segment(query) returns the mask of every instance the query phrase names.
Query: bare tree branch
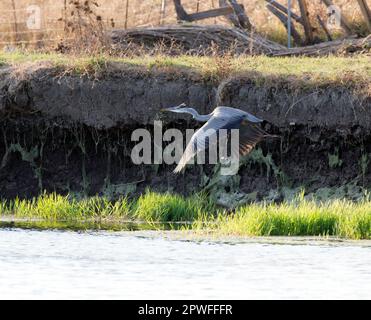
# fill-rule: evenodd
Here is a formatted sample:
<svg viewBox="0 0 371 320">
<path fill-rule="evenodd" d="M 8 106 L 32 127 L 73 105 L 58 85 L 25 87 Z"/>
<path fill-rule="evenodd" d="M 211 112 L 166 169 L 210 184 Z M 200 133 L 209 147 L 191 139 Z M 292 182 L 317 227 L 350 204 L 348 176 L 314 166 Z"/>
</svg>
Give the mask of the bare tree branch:
<svg viewBox="0 0 371 320">
<path fill-rule="evenodd" d="M 283 13 L 270 4 L 267 4 L 267 9 L 272 13 L 282 22 L 286 29 L 287 29 L 287 27 L 288 17 Z M 299 34 L 296 30 L 293 24 L 291 27 L 291 33 L 295 43 L 299 45 L 302 45 L 302 40 Z"/>
<path fill-rule="evenodd" d="M 332 41 L 333 40 L 331 35 L 327 27 L 319 15 L 316 15 L 317 19 L 319 23 L 319 24 L 324 31 L 327 37 L 328 41 Z"/>
<path fill-rule="evenodd" d="M 189 14 L 183 9 L 182 11 L 179 6 L 179 11 L 177 15 L 178 16 L 178 20 L 191 22 L 205 19 L 210 18 L 227 15 L 232 14 L 234 13 L 234 9 L 229 6 L 228 6 L 226 7 L 217 8 L 205 11 L 193 13 L 194 14 Z M 181 4 L 180 6 L 183 8 Z"/>
<path fill-rule="evenodd" d="M 205 11 L 199 12 L 193 14 L 189 14 L 188 18 L 189 16 L 190 21 L 195 21 L 210 18 L 231 14 L 234 12 L 232 8 L 228 6 L 228 7 L 217 8 Z"/>
<path fill-rule="evenodd" d="M 288 8 L 286 7 L 274 0 L 264 0 L 285 14 L 287 14 L 288 10 Z M 303 22 L 302 18 L 293 12 L 291 10 L 291 17 L 296 21 L 301 24 L 303 24 Z"/>
</svg>

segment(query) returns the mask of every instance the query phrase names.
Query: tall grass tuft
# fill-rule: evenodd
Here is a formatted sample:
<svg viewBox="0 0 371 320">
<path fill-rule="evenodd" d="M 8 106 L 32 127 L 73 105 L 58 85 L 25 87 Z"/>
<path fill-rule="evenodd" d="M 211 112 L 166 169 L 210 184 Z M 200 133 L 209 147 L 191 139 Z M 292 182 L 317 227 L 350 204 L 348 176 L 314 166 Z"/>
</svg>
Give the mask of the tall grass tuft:
<svg viewBox="0 0 371 320">
<path fill-rule="evenodd" d="M 148 191 L 139 198 L 136 205 L 135 216 L 140 219 L 148 221 L 159 221 L 163 222 L 172 221 L 193 221 L 206 212 L 211 213 L 206 215 L 208 216 L 215 211 L 212 204 L 202 195 L 196 195 L 189 198 L 185 198 L 179 195 L 167 193 L 163 194 L 156 193 L 151 191 Z"/>
<path fill-rule="evenodd" d="M 24 199 L 16 199 L 13 201 L 4 201 L 0 202 L 0 215 L 12 214 L 17 217 L 28 218 L 38 218 L 52 220 L 75 220 L 91 218 L 115 218 L 128 217 L 130 213 L 130 209 L 131 205 L 126 198 L 122 198 L 113 203 L 104 198 L 98 197 L 93 197 L 80 200 L 67 196 L 59 195 L 55 193 L 47 194 L 46 193 L 30 200 Z"/>
</svg>

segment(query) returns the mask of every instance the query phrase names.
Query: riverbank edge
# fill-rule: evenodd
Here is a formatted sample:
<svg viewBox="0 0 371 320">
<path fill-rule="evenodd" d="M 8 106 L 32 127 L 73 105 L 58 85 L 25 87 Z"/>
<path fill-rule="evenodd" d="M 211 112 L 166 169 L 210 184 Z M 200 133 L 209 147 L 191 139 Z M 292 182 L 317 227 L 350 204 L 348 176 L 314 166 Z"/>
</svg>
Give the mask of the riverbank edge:
<svg viewBox="0 0 371 320">
<path fill-rule="evenodd" d="M 147 223 L 138 221 L 134 223 L 132 221 L 122 222 L 122 228 L 113 230 L 109 227 L 98 227 L 91 226 L 90 222 L 94 224 L 98 223 L 97 221 L 89 221 L 81 222 L 80 227 L 74 228 L 72 223 L 68 227 L 54 224 L 53 222 L 41 219 L 17 218 L 13 216 L 0 216 L 0 230 L 19 230 L 42 231 L 55 231 L 74 232 L 101 233 L 109 235 L 113 234 L 121 236 L 145 238 L 151 240 L 159 239 L 173 241 L 181 241 L 208 242 L 218 244 L 260 244 L 264 245 L 268 244 L 277 245 L 300 245 L 337 246 L 335 247 L 344 246 L 371 247 L 371 239 L 358 239 L 356 240 L 331 236 L 261 236 L 257 237 L 249 236 L 245 236 L 219 235 L 215 233 L 206 232 L 201 232 L 193 230 L 180 230 L 152 229 L 154 228 L 146 229 L 141 227 Z M 132 226 L 137 224 L 138 229 L 129 228 L 125 228 L 125 222 Z"/>
<path fill-rule="evenodd" d="M 289 197 L 303 186 L 308 193 L 318 192 L 327 196 L 341 196 L 355 199 L 371 185 L 371 166 L 368 166 L 371 152 L 370 68 L 366 57 L 341 58 L 337 57 L 315 58 L 223 57 L 163 56 L 120 58 L 102 56 L 90 57 L 78 57 L 56 54 L 14 52 L 0 54 L 0 115 L 3 131 L 0 147 L 1 166 L 0 171 L 0 195 L 8 199 L 20 197 L 29 199 L 43 192 L 78 193 L 91 196 L 99 194 L 115 197 L 124 194 L 139 196 L 147 187 L 160 192 L 170 191 L 185 195 L 204 188 L 208 184 L 217 182 L 215 197 L 222 206 L 234 207 L 241 200 L 280 199 Z M 202 174 L 197 166 L 187 168 L 187 175 L 172 175 L 173 166 L 164 165 L 134 165 L 129 157 L 132 149 L 131 133 L 138 128 L 153 131 L 154 120 L 162 120 L 164 130 L 177 127 L 184 134 L 188 128 L 198 128 L 199 125 L 186 116 L 162 115 L 159 110 L 183 102 L 193 107 L 201 114 L 208 114 L 218 105 L 227 105 L 242 109 L 266 120 L 262 125 L 264 130 L 282 138 L 263 140 L 243 162 L 238 176 L 225 182 L 212 175 L 212 168 L 206 166 Z"/>
</svg>

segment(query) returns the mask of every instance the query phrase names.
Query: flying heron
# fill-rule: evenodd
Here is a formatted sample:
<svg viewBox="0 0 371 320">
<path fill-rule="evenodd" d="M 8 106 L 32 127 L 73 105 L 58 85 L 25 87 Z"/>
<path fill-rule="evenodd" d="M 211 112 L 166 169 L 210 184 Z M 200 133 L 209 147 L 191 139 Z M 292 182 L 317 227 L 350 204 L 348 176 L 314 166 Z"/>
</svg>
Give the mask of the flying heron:
<svg viewBox="0 0 371 320">
<path fill-rule="evenodd" d="M 234 129 L 239 129 L 239 141 L 238 150 L 231 150 L 232 153 L 235 152 L 241 155 L 247 155 L 255 146 L 259 142 L 266 137 L 276 137 L 278 136 L 271 135 L 262 130 L 257 124 L 265 121 L 247 112 L 232 107 L 220 106 L 214 109 L 212 113 L 205 115 L 201 115 L 193 108 L 187 107 L 186 103 L 183 103 L 177 106 L 164 109 L 160 111 L 191 114 L 196 121 L 202 122 L 206 122 L 203 126 L 194 133 L 186 147 L 186 148 L 177 166 L 174 171 L 174 173 L 180 173 L 191 160 L 195 156 L 200 152 L 205 151 L 209 144 L 210 139 L 213 134 L 217 134 L 218 130 L 225 129 L 229 130 Z"/>
</svg>

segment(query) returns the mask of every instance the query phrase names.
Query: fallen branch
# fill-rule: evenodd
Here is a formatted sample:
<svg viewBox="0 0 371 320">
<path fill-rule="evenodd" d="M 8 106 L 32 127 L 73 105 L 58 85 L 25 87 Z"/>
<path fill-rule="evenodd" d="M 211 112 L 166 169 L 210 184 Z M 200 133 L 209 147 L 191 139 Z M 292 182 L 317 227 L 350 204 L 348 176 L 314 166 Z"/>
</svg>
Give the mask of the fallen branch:
<svg viewBox="0 0 371 320">
<path fill-rule="evenodd" d="M 367 37 L 362 39 L 351 38 L 331 41 L 309 46 L 297 48 L 287 49 L 274 53 L 273 56 L 324 56 L 332 54 L 339 54 L 348 55 L 358 53 L 364 53 L 369 54 L 371 51 L 371 34 Z"/>
<path fill-rule="evenodd" d="M 173 26 L 165 26 L 153 28 L 140 28 L 125 30 L 113 30 L 108 33 L 115 49 L 121 52 L 129 52 L 134 45 L 150 54 L 154 52 L 154 48 L 160 44 L 165 49 L 170 50 L 173 46 L 177 49 L 170 54 L 189 54 L 208 55 L 216 50 L 220 53 L 247 54 L 262 54 L 272 56 L 322 56 L 332 54 L 343 54 L 347 55 L 357 53 L 370 53 L 371 49 L 371 35 L 363 39 L 351 38 L 326 42 L 314 45 L 289 49 L 272 41 L 266 39 L 254 33 L 247 32 L 237 28 L 233 28 L 217 25 L 194 25 L 188 26 L 177 25 Z"/>
<path fill-rule="evenodd" d="M 154 49 L 156 45 L 160 44 L 166 48 L 169 48 L 175 45 L 179 50 L 180 53 L 209 54 L 211 50 L 217 49 L 220 53 L 233 51 L 236 54 L 262 54 L 271 55 L 279 52 L 285 49 L 285 47 L 272 41 L 266 39 L 254 33 L 247 32 L 237 28 L 233 28 L 217 25 L 194 25 L 188 26 L 177 25 L 175 26 L 167 26 L 151 28 L 140 28 L 125 30 L 115 30 L 108 32 L 112 42 L 117 49 L 125 51 L 131 46 L 136 45 L 150 52 Z"/>
</svg>

